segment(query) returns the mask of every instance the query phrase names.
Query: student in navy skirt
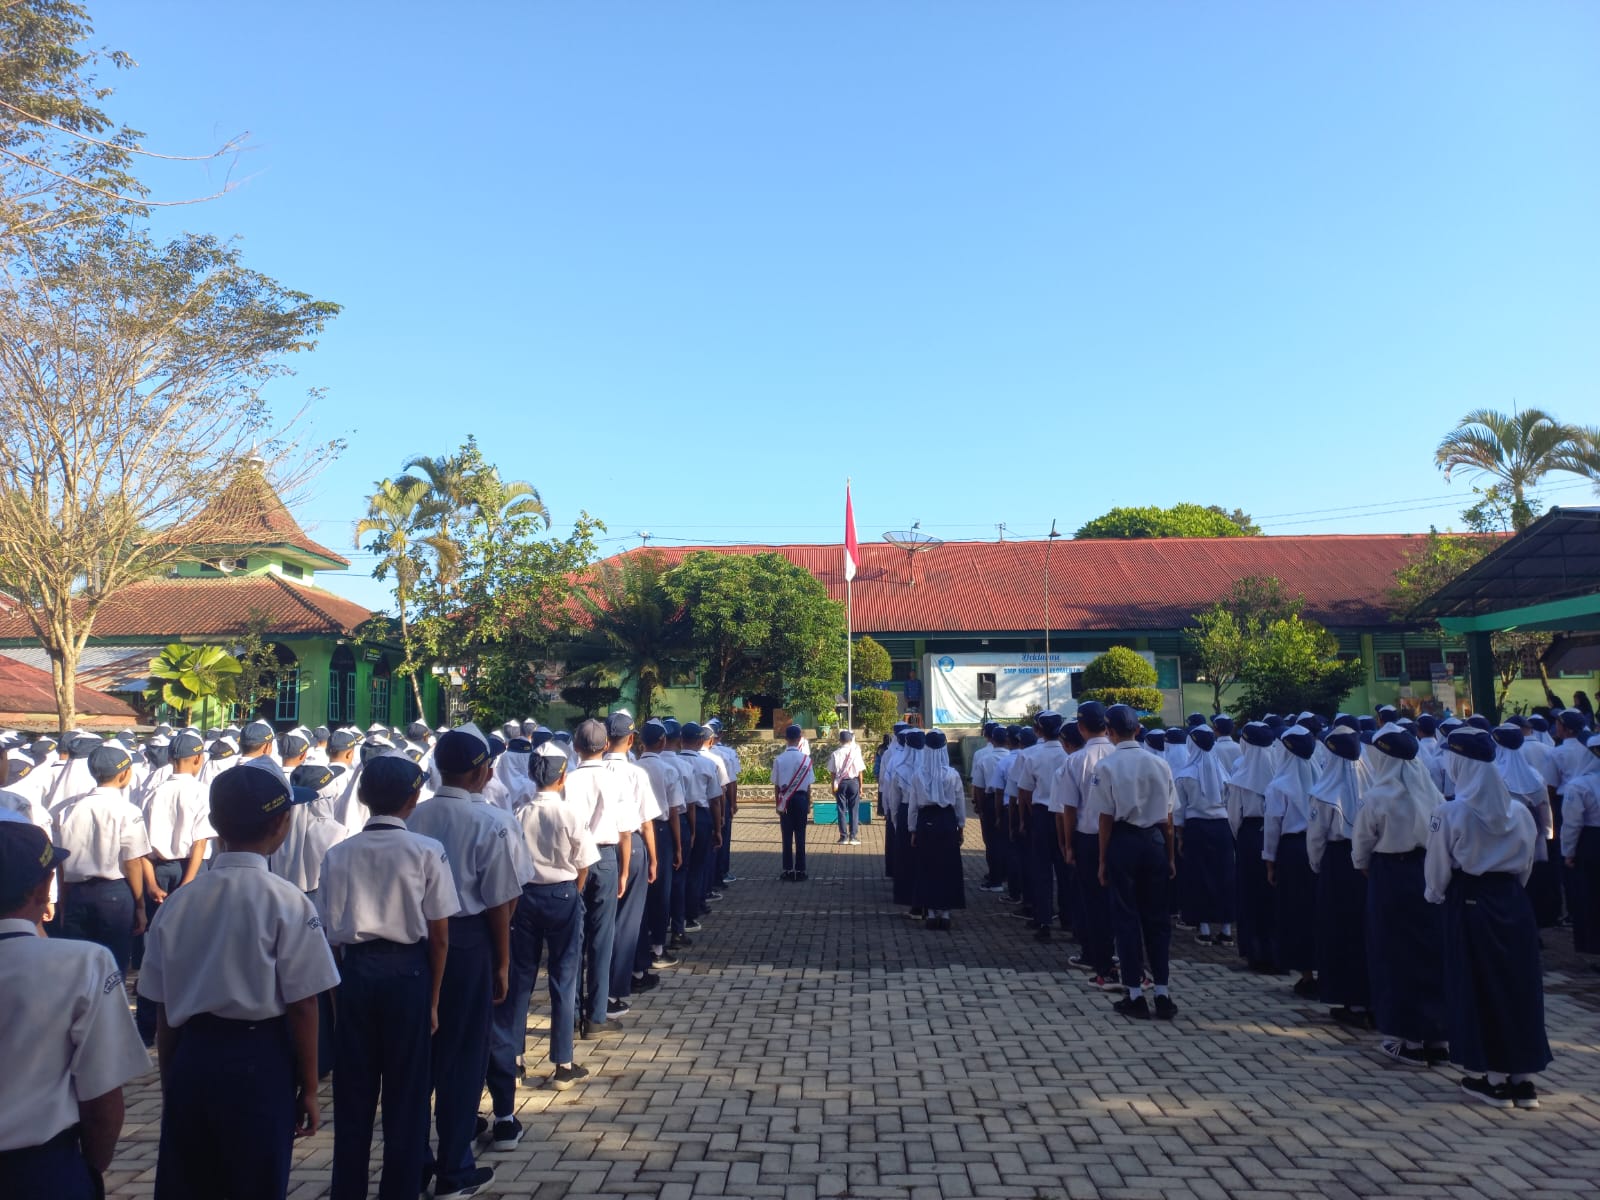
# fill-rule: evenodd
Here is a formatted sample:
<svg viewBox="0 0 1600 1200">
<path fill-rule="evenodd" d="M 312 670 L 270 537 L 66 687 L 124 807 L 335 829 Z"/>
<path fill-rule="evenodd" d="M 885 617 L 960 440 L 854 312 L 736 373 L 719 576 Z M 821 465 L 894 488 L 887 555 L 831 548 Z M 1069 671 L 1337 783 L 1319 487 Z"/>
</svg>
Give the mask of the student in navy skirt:
<svg viewBox="0 0 1600 1200">
<path fill-rule="evenodd" d="M 1524 888 L 1531 871 L 1538 832 L 1528 808 L 1512 798 L 1494 764 L 1495 743 L 1489 732 L 1469 727 L 1451 732 L 1446 748 L 1455 759 L 1455 801 L 1439 805 L 1432 817 L 1424 867 L 1427 900 L 1445 907 L 1444 971 L 1450 1060 L 1472 1073 L 1461 1080 L 1461 1091 L 1468 1099 L 1500 1109 L 1540 1107 L 1533 1077 L 1552 1061 L 1545 1026 L 1539 940 L 1533 912 Z"/>
<path fill-rule="evenodd" d="M 1316 745 L 1314 736 L 1302 726 L 1294 725 L 1285 730 L 1278 740 L 1286 752 L 1281 767 L 1268 785 L 1264 803 L 1263 856 L 1275 892 L 1277 964 L 1301 974 L 1293 989 L 1297 995 L 1311 999 L 1319 997 L 1314 976 L 1316 963 L 1315 884 L 1306 845 L 1311 789 L 1317 777 L 1310 760 Z"/>
<path fill-rule="evenodd" d="M 905 730 L 910 727 L 902 722 L 896 722 L 891 733 L 879 751 L 874 764 L 874 772 L 878 787 L 878 801 L 880 814 L 885 820 L 884 842 L 885 846 L 884 877 L 892 879 L 895 872 L 895 823 L 897 816 L 897 805 L 894 795 L 893 773 L 896 762 L 903 751 Z"/>
<path fill-rule="evenodd" d="M 919 764 L 920 786 L 914 791 L 909 808 L 912 853 L 915 861 L 916 903 L 925 915 L 925 929 L 950 931 L 952 911 L 966 908 L 961 852 L 966 815 L 961 777 L 948 763 L 947 736 L 935 728 L 926 734 L 926 745 Z"/>
<path fill-rule="evenodd" d="M 920 785 L 919 774 L 921 757 L 925 751 L 926 735 L 921 729 L 909 728 L 905 733 L 904 747 L 898 756 L 891 774 L 896 806 L 894 835 L 895 839 L 895 868 L 893 880 L 893 903 L 911 907 L 910 917 L 919 918 L 923 915 L 917 907 L 916 884 L 916 864 L 911 851 L 910 807 L 914 792 Z"/>
<path fill-rule="evenodd" d="M 1590 756 L 1588 768 L 1568 779 L 1565 789 L 1564 823 L 1561 834 L 1561 855 L 1567 871 L 1569 905 L 1576 953 L 1592 955 L 1600 954 L 1600 733 L 1586 739 Z"/>
<path fill-rule="evenodd" d="M 1351 841 L 1353 866 L 1367 874 L 1366 942 L 1370 993 L 1382 1051 L 1401 1065 L 1422 1068 L 1443 1063 L 1447 1058 L 1442 974 L 1443 915 L 1438 906 L 1426 902 L 1423 868 L 1431 814 L 1444 801 L 1419 753 L 1419 739 L 1397 725 L 1385 725 L 1375 736 L 1366 764 L 1361 803 Z"/>
<path fill-rule="evenodd" d="M 1229 819 L 1235 839 L 1237 933 L 1239 954 L 1254 971 L 1274 974 L 1281 969 L 1277 963 L 1275 896 L 1263 857 L 1265 792 L 1276 772 L 1271 750 L 1275 739 L 1271 731 L 1264 723 L 1250 722 L 1243 729 L 1240 762 L 1228 779 L 1226 791 Z"/>
<path fill-rule="evenodd" d="M 1367 879 L 1352 863 L 1352 836 L 1362 803 L 1362 740 L 1357 730 L 1338 724 L 1323 741 L 1328 753 L 1326 766 L 1310 790 L 1312 801 L 1307 833 L 1308 860 L 1317 877 L 1316 914 L 1317 977 L 1321 1002 L 1332 1007 L 1331 1015 L 1340 1023 L 1363 1029 L 1372 1028 L 1366 944 Z"/>
<path fill-rule="evenodd" d="M 1187 762 L 1174 775 L 1177 799 L 1174 818 L 1179 854 L 1179 881 L 1187 885 L 1186 913 L 1198 928 L 1198 943 L 1232 945 L 1236 884 L 1234 836 L 1230 827 L 1223 769 L 1215 753 L 1216 733 L 1202 724 L 1189 731 Z"/>
</svg>

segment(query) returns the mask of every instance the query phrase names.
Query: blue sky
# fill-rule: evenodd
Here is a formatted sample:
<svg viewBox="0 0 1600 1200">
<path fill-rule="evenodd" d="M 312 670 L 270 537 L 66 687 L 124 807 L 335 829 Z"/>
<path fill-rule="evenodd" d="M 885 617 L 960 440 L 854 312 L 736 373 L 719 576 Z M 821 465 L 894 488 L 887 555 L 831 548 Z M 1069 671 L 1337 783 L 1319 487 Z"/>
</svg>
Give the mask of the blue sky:
<svg viewBox="0 0 1600 1200">
<path fill-rule="evenodd" d="M 277 400 L 287 410 L 304 387 L 326 387 L 314 428 L 351 444 L 297 511 L 316 537 L 344 549 L 373 480 L 475 433 L 505 474 L 538 485 L 560 528 L 585 508 L 609 524 L 606 551 L 638 544 L 637 530 L 671 541 L 828 540 L 839 536 L 844 478 L 853 475 L 861 538 L 912 524 L 949 538 L 1041 535 L 1055 517 L 1066 531 L 1115 504 L 1214 502 L 1245 507 L 1275 533 L 1410 531 L 1449 521 L 1471 500 L 1465 480 L 1446 486 L 1430 463 L 1435 443 L 1468 408 L 1541 405 L 1570 420 L 1599 421 L 1600 336 L 1600 5 L 1440 3 L 1069 3 L 1064 0 L 769 0 L 431 4 L 93 0 L 100 40 L 132 52 L 140 69 L 119 75 L 111 108 L 167 153 L 193 153 L 249 129 L 254 147 L 234 168 L 245 184 L 217 202 L 165 212 L 163 223 L 243 237 L 250 264 L 346 309 Z M 151 175 L 165 197 L 205 194 L 220 179 L 187 167 Z M 327 585 L 377 606 L 385 597 L 360 559 Z M 1551 501 L 1585 503 L 1593 492 L 1560 476 Z"/>
</svg>

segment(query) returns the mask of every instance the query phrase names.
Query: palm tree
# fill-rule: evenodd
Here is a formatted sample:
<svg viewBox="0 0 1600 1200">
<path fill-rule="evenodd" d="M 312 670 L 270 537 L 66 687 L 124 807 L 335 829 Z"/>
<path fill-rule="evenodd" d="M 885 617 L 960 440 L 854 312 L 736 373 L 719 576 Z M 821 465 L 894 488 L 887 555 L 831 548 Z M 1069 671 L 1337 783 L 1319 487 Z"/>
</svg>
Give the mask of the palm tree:
<svg viewBox="0 0 1600 1200">
<path fill-rule="evenodd" d="M 192 646 L 173 642 L 149 663 L 149 682 L 144 693 L 147 698 L 161 701 L 182 713 L 187 725 L 197 704 L 204 711 L 207 700 L 214 698 L 224 701 L 231 699 L 242 668 L 240 662 L 221 647 L 212 645 Z"/>
<path fill-rule="evenodd" d="M 1571 446 L 1563 456 L 1558 469 L 1587 477 L 1600 491 L 1600 426 L 1574 427 Z"/>
<path fill-rule="evenodd" d="M 525 480 L 501 481 L 495 467 L 489 466 L 482 473 L 481 488 L 476 507 L 479 515 L 492 532 L 505 522 L 518 518 L 531 518 L 548 530 L 551 523 L 550 516 L 537 489 Z"/>
<path fill-rule="evenodd" d="M 668 598 L 662 581 L 669 567 L 658 553 L 643 552 L 598 565 L 586 587 L 576 593 L 587 614 L 590 628 L 587 648 L 597 657 L 575 676 L 592 679 L 604 673 L 637 683 L 637 720 L 641 723 L 652 715 L 655 692 L 664 686 L 671 667 L 690 652 L 690 630 L 681 608 Z"/>
<path fill-rule="evenodd" d="M 1526 498 L 1526 490 L 1537 486 L 1544 476 L 1553 470 L 1583 470 L 1573 464 L 1581 432 L 1540 409 L 1514 410 L 1510 415 L 1487 409 L 1470 411 L 1439 444 L 1434 459 L 1448 481 L 1454 468 L 1463 467 L 1492 476 L 1512 498 L 1512 518 L 1515 528 L 1522 529 L 1533 519 L 1533 511 Z"/>
<path fill-rule="evenodd" d="M 370 535 L 367 548 L 380 556 L 372 574 L 380 581 L 393 575 L 399 623 L 408 676 L 418 711 L 425 711 L 415 665 L 409 621 L 410 600 L 427 564 L 423 551 L 431 551 L 440 577 L 453 577 L 459 565 L 459 545 L 436 528 L 436 521 L 427 504 L 429 485 L 425 479 L 406 480 L 385 479 L 376 483 L 377 490 L 369 499 L 369 514 L 356 524 L 355 539 L 357 547 Z"/>
</svg>

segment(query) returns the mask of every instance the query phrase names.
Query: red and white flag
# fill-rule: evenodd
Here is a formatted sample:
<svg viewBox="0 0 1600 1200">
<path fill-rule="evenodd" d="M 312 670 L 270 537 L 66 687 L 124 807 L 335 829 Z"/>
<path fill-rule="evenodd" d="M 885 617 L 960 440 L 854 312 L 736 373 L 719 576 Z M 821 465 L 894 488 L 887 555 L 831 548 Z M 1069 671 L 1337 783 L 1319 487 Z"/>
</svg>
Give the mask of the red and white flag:
<svg viewBox="0 0 1600 1200">
<path fill-rule="evenodd" d="M 847 485 L 844 543 L 844 576 L 847 581 L 852 581 L 857 574 L 859 563 L 859 557 L 855 524 L 849 483 Z"/>
</svg>

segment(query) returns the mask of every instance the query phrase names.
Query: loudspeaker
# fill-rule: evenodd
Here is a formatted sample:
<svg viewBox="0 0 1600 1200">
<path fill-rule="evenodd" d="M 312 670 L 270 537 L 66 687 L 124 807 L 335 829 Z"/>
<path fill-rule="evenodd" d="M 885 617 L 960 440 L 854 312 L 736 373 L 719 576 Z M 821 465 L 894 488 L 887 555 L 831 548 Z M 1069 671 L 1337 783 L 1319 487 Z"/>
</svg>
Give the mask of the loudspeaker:
<svg viewBox="0 0 1600 1200">
<path fill-rule="evenodd" d="M 996 699 L 996 673 L 978 673 L 977 678 L 977 694 L 976 699 L 980 701 L 991 701 Z"/>
<path fill-rule="evenodd" d="M 1080 670 L 1074 670 L 1070 672 L 1069 681 L 1070 694 L 1073 699 L 1078 699 L 1084 690 L 1084 672 Z"/>
</svg>

